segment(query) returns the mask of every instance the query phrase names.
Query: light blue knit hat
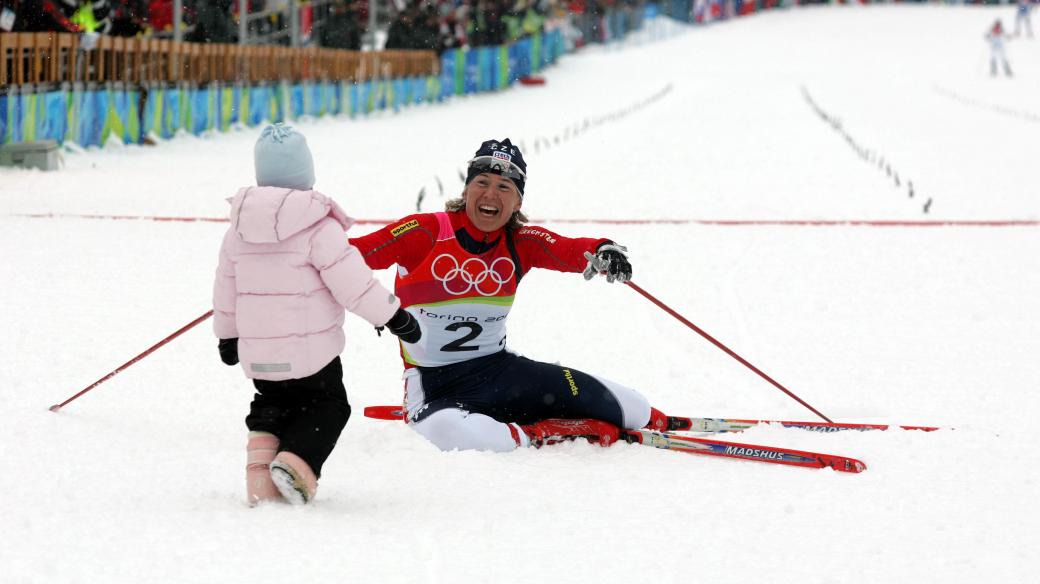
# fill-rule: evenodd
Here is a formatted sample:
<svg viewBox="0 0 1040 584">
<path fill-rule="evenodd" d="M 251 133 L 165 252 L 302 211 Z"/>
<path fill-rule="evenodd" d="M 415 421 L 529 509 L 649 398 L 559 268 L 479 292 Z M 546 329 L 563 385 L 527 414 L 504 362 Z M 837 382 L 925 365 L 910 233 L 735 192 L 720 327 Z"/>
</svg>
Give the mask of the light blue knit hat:
<svg viewBox="0 0 1040 584">
<path fill-rule="evenodd" d="M 257 186 L 270 186 L 302 190 L 312 190 L 315 180 L 312 156 L 304 136 L 291 127 L 278 123 L 265 127 L 255 145 L 254 155 Z"/>
</svg>

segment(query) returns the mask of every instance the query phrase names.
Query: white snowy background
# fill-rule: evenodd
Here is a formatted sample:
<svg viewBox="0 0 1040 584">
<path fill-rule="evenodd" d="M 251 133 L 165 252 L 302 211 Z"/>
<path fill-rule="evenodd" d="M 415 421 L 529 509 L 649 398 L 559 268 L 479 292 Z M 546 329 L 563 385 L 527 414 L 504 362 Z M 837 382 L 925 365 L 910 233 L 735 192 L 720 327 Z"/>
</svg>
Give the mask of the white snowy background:
<svg viewBox="0 0 1040 584">
<path fill-rule="evenodd" d="M 413 212 L 422 187 L 428 212 L 462 189 L 457 172 L 483 139 L 508 137 L 525 144 L 530 174 L 524 208 L 549 228 L 574 236 L 608 236 L 630 247 L 636 282 L 837 421 L 943 425 L 942 432 L 813 433 L 764 427 L 721 438 L 855 456 L 870 467 L 859 475 L 686 455 L 626 444 L 604 449 L 581 443 L 503 454 L 438 451 L 402 424 L 365 419 L 363 406 L 399 403 L 401 391 L 396 343 L 349 315 L 345 381 L 355 412 L 324 472 L 314 505 L 249 508 L 244 504 L 245 416 L 252 391 L 239 369 L 222 366 L 207 321 L 54 414 L 47 410 L 209 309 L 212 275 L 224 224 L 25 217 L 39 213 L 224 217 L 227 197 L 253 181 L 252 145 L 260 129 L 68 154 L 60 173 L 0 169 L 0 450 L 0 583 L 511 582 L 1025 582 L 1040 568 L 1038 496 L 1040 385 L 1040 40 L 1017 39 L 1007 44 L 1015 79 L 990 78 L 983 35 L 997 16 L 1011 29 L 1014 8 L 927 6 L 793 8 L 681 32 L 651 43 L 641 34 L 623 47 L 591 48 L 546 71 L 546 84 L 358 119 L 300 121 L 316 159 L 317 186 L 359 219 L 392 219 Z M 812 420 L 809 412 L 628 288 L 552 272 L 534 272 L 525 280 L 510 320 L 510 346 L 533 358 L 564 363 L 639 388 L 662 410 L 682 415 Z M 916 227 L 564 223 L 572 219 L 1032 221 L 1015 227 Z M 900 187 L 873 158 L 865 160 L 809 107 L 801 88 L 850 135 L 900 174 Z M 636 111 L 597 122 L 672 88 Z"/>
</svg>

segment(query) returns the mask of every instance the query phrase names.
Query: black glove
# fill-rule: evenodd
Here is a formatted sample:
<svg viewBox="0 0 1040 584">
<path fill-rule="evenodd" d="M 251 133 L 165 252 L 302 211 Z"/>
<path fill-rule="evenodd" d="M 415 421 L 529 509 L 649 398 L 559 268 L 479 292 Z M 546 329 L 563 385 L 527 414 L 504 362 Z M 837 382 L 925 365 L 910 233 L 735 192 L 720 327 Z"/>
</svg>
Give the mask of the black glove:
<svg viewBox="0 0 1040 584">
<path fill-rule="evenodd" d="M 229 339 L 220 339 L 218 343 L 218 349 L 222 362 L 229 366 L 235 365 L 239 363 L 237 344 L 238 340 L 237 338 L 231 338 Z"/>
<path fill-rule="evenodd" d="M 421 338 L 421 332 L 419 324 L 412 314 L 401 308 L 400 307 L 397 311 L 385 325 L 389 329 L 391 333 L 399 337 L 403 342 L 410 343 L 418 342 Z M 377 332 L 383 331 L 383 326 L 376 327 Z"/>
<path fill-rule="evenodd" d="M 623 283 L 631 279 L 632 273 L 632 267 L 627 258 L 627 248 L 607 241 L 599 246 L 595 255 L 588 252 L 584 254 L 588 262 L 583 274 L 585 280 L 590 280 L 597 274 L 605 274 L 608 282 L 616 282 Z"/>
</svg>

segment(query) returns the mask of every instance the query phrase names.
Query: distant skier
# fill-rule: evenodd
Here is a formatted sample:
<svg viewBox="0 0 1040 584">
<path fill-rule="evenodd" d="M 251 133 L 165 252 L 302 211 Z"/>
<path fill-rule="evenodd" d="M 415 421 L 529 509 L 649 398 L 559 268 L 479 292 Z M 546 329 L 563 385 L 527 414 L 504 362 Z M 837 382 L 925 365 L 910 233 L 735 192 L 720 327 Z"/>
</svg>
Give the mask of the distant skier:
<svg viewBox="0 0 1040 584">
<path fill-rule="evenodd" d="M 385 326 L 408 342 L 419 341 L 419 329 L 412 315 L 400 309 L 400 301 L 376 281 L 357 249 L 347 243 L 345 232 L 353 222 L 333 200 L 312 189 L 314 182 L 313 162 L 304 136 L 281 124 L 265 127 L 254 149 L 257 186 L 241 188 L 231 200 L 230 226 L 222 242 L 214 288 L 214 328 L 222 361 L 228 365 L 239 364 L 257 389 L 245 422 L 250 431 L 247 446 L 247 499 L 250 504 L 284 498 L 295 504 L 307 503 L 314 497 L 324 461 L 330 455 L 351 413 L 342 379 L 343 373 L 339 355 L 345 347 L 343 327 L 345 307 L 374 325 Z"/>
<path fill-rule="evenodd" d="M 1033 7 L 1033 0 L 1017 0 L 1017 4 L 1014 35 L 1016 37 L 1020 36 L 1023 26 L 1031 39 L 1034 36 L 1031 25 L 1030 14 Z"/>
<path fill-rule="evenodd" d="M 406 309 L 416 317 L 423 332 L 419 343 L 402 338 L 401 354 L 405 367 L 405 404 L 410 427 L 442 450 L 465 449 L 504 451 L 550 443 L 566 438 L 585 437 L 604 445 L 618 440 L 621 429 L 667 429 L 669 419 L 650 406 L 645 396 L 621 384 L 556 363 L 539 362 L 514 353 L 506 345 L 506 321 L 523 278 L 535 267 L 566 273 L 584 273 L 586 280 L 603 274 L 609 282 L 626 282 L 633 272 L 625 248 L 605 238 L 569 238 L 539 226 L 528 226 L 522 210 L 527 167 L 519 148 L 508 139 L 484 141 L 469 163 L 462 196 L 446 203 L 446 212 L 411 214 L 363 237 L 350 240 L 374 270 L 397 266 L 395 289 Z M 564 324 L 545 333 L 576 340 L 578 335 Z"/>
<path fill-rule="evenodd" d="M 990 46 L 990 52 L 991 76 L 996 76 L 998 73 L 998 62 L 1002 64 L 1005 75 L 1011 78 L 1012 74 L 1005 52 L 1005 39 L 1006 35 L 1002 26 L 1002 22 L 998 19 L 994 23 L 985 37 Z"/>
</svg>

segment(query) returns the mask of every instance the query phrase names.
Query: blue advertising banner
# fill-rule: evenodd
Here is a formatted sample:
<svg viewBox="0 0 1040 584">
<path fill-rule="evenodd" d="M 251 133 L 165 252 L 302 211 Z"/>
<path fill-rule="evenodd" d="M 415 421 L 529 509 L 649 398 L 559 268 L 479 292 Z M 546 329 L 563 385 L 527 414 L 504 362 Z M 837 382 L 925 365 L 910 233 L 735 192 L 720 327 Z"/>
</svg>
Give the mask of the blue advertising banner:
<svg viewBox="0 0 1040 584">
<path fill-rule="evenodd" d="M 64 91 L 52 91 L 43 94 L 43 114 L 37 120 L 38 125 L 37 140 L 53 139 L 60 143 L 64 141 L 67 127 L 67 108 L 68 94 Z"/>
<path fill-rule="evenodd" d="M 441 83 L 441 100 L 454 93 L 456 53 L 458 53 L 460 49 L 452 49 L 444 52 L 441 57 L 441 73 L 440 77 Z"/>
<path fill-rule="evenodd" d="M 366 81 L 359 84 L 359 102 L 360 112 L 364 114 L 371 112 L 374 106 L 374 95 L 373 86 L 371 81 Z"/>
<path fill-rule="evenodd" d="M 75 142 L 82 146 L 87 146 L 91 144 L 91 128 L 98 116 L 95 112 L 96 106 L 93 96 L 94 92 L 83 91 L 75 93 L 75 99 L 76 103 L 75 107 L 76 113 L 75 118 L 76 122 L 75 131 Z"/>
<path fill-rule="evenodd" d="M 126 92 L 122 90 L 115 91 L 106 91 L 107 97 L 109 101 L 109 106 L 105 113 L 105 128 L 117 138 L 124 143 L 129 143 L 129 138 L 127 128 L 128 123 L 130 119 L 130 109 L 129 98 Z M 108 137 L 103 135 L 103 139 Z"/>
<path fill-rule="evenodd" d="M 0 144 L 5 144 L 10 142 L 8 135 L 8 110 L 10 106 L 11 100 L 9 96 L 4 94 L 0 94 Z"/>
<path fill-rule="evenodd" d="M 508 45 L 508 84 L 513 84 L 519 77 L 519 61 L 520 63 L 519 53 L 521 49 L 518 44 Z"/>
<path fill-rule="evenodd" d="M 20 142 L 26 140 L 24 133 L 24 124 L 26 100 L 24 95 L 16 94 L 10 96 L 8 103 L 8 115 L 7 120 L 10 142 Z"/>
<path fill-rule="evenodd" d="M 296 84 L 289 87 L 290 103 L 290 117 L 294 119 L 298 118 L 306 113 L 304 95 L 304 86 Z"/>
<path fill-rule="evenodd" d="M 532 40 L 529 38 L 518 40 L 516 44 L 519 48 L 517 53 L 518 59 L 517 65 L 518 71 L 518 77 L 524 77 L 532 75 Z"/>
<path fill-rule="evenodd" d="M 142 130 L 145 135 L 154 133 L 157 103 L 161 103 L 161 100 L 156 99 L 158 92 L 153 90 L 149 90 L 146 95 L 142 120 Z"/>
<path fill-rule="evenodd" d="M 411 86 L 410 90 L 411 104 L 420 104 L 427 100 L 427 80 L 419 76 L 415 77 L 409 78 L 408 82 Z"/>
<path fill-rule="evenodd" d="M 265 86 L 263 87 L 252 87 L 248 89 L 249 95 L 249 110 L 247 120 L 247 125 L 252 126 L 256 126 L 269 119 L 270 113 L 270 88 Z"/>
<path fill-rule="evenodd" d="M 83 106 L 80 119 L 79 144 L 85 147 L 102 145 L 102 139 L 109 103 L 108 94 L 104 91 L 91 90 L 83 93 Z"/>
<path fill-rule="evenodd" d="M 440 77 L 430 76 L 427 79 L 427 102 L 442 102 L 444 98 L 442 80 Z"/>
<path fill-rule="evenodd" d="M 350 86 L 349 99 L 349 113 L 351 117 L 353 117 L 362 112 L 361 103 L 361 89 L 360 84 L 355 83 Z"/>
<path fill-rule="evenodd" d="M 207 89 L 197 89 L 188 93 L 189 97 L 188 101 L 191 108 L 191 114 L 189 118 L 191 125 L 186 129 L 194 135 L 200 135 L 207 127 L 209 120 L 209 99 L 210 91 Z"/>
<path fill-rule="evenodd" d="M 162 131 L 161 136 L 166 139 L 171 137 L 176 134 L 177 130 L 183 127 L 182 120 L 182 116 L 186 114 L 184 110 L 186 105 L 182 99 L 182 93 L 180 89 L 168 89 L 163 91 L 164 102 L 162 124 Z"/>
<path fill-rule="evenodd" d="M 313 85 L 314 106 L 313 115 L 318 116 L 322 116 L 326 114 L 331 114 L 335 112 L 334 95 L 334 85 L 326 82 L 320 82 Z"/>
<path fill-rule="evenodd" d="M 22 126 L 22 135 L 24 140 L 36 140 L 37 120 L 43 112 L 39 110 L 43 104 L 36 94 L 23 94 L 20 100 L 21 104 L 20 107 L 23 113 Z"/>
<path fill-rule="evenodd" d="M 289 87 L 288 83 L 280 83 L 272 88 L 271 93 L 271 107 L 269 120 L 274 123 L 284 122 L 289 114 Z"/>
<path fill-rule="evenodd" d="M 394 87 L 393 94 L 393 111 L 398 112 L 403 107 L 409 103 L 410 84 L 403 78 L 396 78 L 391 81 Z"/>
<path fill-rule="evenodd" d="M 303 115 L 314 116 L 319 116 L 322 109 L 322 102 L 321 87 L 320 83 L 304 83 L 301 85 L 303 93 Z"/>
<path fill-rule="evenodd" d="M 2 143 L 14 143 L 23 141 L 22 132 L 22 102 L 20 94 L 14 93 L 3 97 L 4 107 L 4 122 L 5 126 Z"/>
<path fill-rule="evenodd" d="M 330 90 L 330 100 L 329 113 L 333 115 L 339 115 L 345 112 L 344 99 L 348 93 L 346 83 L 338 82 L 331 85 Z"/>
<path fill-rule="evenodd" d="M 562 32 L 559 28 L 548 32 L 543 35 L 542 62 L 542 67 L 555 63 L 559 56 L 563 53 L 564 49 Z"/>
<path fill-rule="evenodd" d="M 478 91 L 479 87 L 478 83 L 479 79 L 479 50 L 468 50 L 464 51 L 465 59 L 465 66 L 463 90 L 463 94 L 470 94 Z"/>
<path fill-rule="evenodd" d="M 470 51 L 471 53 L 475 52 L 477 55 L 478 71 L 478 76 L 477 91 L 482 92 L 487 92 L 494 89 L 493 48 L 484 46 Z"/>
<path fill-rule="evenodd" d="M 389 81 L 377 81 L 377 100 L 375 106 L 376 110 L 381 111 L 386 110 L 393 97 L 393 88 Z"/>
<path fill-rule="evenodd" d="M 219 101 L 218 105 L 219 119 L 219 130 L 223 132 L 229 130 L 234 120 L 237 109 L 237 87 L 221 87 L 219 94 Z"/>
<path fill-rule="evenodd" d="M 141 115 L 139 110 L 141 94 L 136 90 L 126 91 L 127 107 L 127 118 L 125 122 L 126 133 L 125 138 L 126 143 L 137 144 L 141 142 Z"/>
</svg>

